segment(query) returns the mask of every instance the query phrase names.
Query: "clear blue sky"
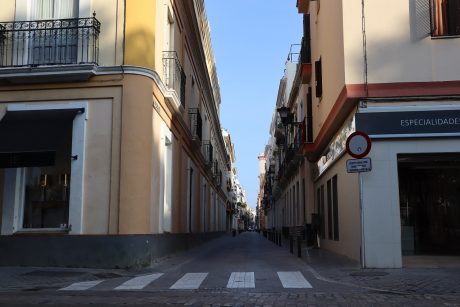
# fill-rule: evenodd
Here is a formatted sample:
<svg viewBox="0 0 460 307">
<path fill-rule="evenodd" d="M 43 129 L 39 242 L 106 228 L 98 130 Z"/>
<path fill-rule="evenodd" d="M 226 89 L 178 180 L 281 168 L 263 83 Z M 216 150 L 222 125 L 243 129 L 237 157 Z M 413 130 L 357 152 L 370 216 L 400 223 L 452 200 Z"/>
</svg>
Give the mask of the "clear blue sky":
<svg viewBox="0 0 460 307">
<path fill-rule="evenodd" d="M 302 15 L 297 13 L 296 0 L 205 0 L 205 6 L 211 29 L 212 44 L 216 62 L 222 97 L 221 112 L 221 125 L 229 131 L 235 147 L 236 165 L 238 172 L 238 177 L 246 193 L 247 200 L 250 207 L 255 207 L 258 193 L 258 155 L 263 152 L 269 136 L 269 127 L 277 96 L 279 81 L 283 76 L 285 62 L 289 53 L 290 45 L 300 43 L 302 32 Z"/>
</svg>

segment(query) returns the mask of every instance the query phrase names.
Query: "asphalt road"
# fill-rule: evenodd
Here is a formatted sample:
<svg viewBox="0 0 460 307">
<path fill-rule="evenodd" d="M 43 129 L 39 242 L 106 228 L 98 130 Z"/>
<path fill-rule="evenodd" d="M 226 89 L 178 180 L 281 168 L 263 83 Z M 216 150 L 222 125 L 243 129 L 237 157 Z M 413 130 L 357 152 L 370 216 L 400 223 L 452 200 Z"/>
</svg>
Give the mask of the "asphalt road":
<svg viewBox="0 0 460 307">
<path fill-rule="evenodd" d="M 163 260 L 151 268 L 135 271 L 127 271 L 122 274 L 91 275 L 87 273 L 77 280 L 53 279 L 53 276 L 44 276 L 42 282 L 35 282 L 33 287 L 27 285 L 28 280 L 24 278 L 24 287 L 11 290 L 0 290 L 0 306 L 40 306 L 44 305 L 67 306 L 91 305 L 96 306 L 167 306 L 171 305 L 202 306 L 403 306 L 460 306 L 457 298 L 446 295 L 435 296 L 416 293 L 401 293 L 375 290 L 371 288 L 340 282 L 335 282 L 325 278 L 313 267 L 288 252 L 285 247 L 279 247 L 257 233 L 251 232 L 241 234 L 235 237 L 227 236 L 212 241 L 192 250 Z"/>
</svg>

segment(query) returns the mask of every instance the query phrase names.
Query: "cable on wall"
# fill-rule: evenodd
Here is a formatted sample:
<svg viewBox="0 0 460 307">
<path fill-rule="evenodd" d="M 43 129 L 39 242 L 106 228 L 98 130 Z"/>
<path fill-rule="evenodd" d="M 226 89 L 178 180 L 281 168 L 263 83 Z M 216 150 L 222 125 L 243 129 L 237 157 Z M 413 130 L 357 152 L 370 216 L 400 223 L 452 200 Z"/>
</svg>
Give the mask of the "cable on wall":
<svg viewBox="0 0 460 307">
<path fill-rule="evenodd" d="M 365 10 L 365 0 L 362 0 L 362 26 L 363 46 L 363 50 L 364 70 L 364 86 L 365 96 L 369 98 L 368 79 L 368 70 L 367 49 L 367 44 L 366 31 Z"/>
</svg>

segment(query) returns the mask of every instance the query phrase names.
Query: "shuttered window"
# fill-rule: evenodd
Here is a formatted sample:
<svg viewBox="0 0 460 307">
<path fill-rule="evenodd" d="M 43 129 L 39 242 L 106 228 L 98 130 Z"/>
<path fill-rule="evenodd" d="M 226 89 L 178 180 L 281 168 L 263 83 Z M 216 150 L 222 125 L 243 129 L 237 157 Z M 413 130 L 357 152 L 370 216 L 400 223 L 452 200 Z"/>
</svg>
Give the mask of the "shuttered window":
<svg viewBox="0 0 460 307">
<path fill-rule="evenodd" d="M 431 18 L 431 28 L 432 36 L 449 36 L 460 35 L 460 0 L 430 0 Z"/>
<path fill-rule="evenodd" d="M 316 85 L 315 83 L 316 89 L 316 97 L 322 97 L 322 67 L 321 58 L 317 61 L 315 61 L 315 71 Z"/>
</svg>

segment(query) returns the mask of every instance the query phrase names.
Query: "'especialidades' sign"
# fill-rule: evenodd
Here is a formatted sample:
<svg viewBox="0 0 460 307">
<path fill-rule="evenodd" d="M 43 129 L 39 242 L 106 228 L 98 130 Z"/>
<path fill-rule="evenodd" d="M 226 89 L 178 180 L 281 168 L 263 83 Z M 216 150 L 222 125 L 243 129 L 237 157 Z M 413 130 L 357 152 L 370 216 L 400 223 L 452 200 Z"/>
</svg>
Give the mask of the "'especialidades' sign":
<svg viewBox="0 0 460 307">
<path fill-rule="evenodd" d="M 415 111 L 391 112 L 356 113 L 355 117 L 356 121 L 356 129 L 364 132 L 371 136 L 377 137 L 388 136 L 414 136 L 440 134 L 460 134 L 460 110 L 439 110 L 437 111 Z"/>
</svg>

